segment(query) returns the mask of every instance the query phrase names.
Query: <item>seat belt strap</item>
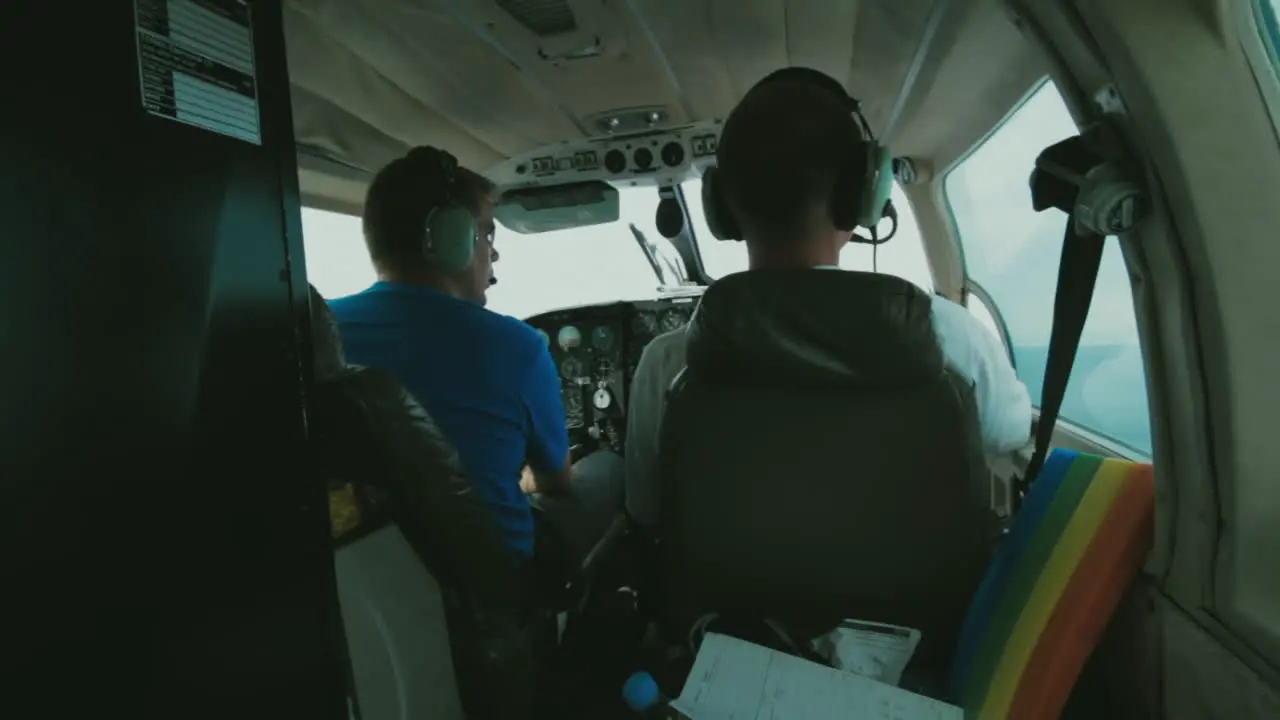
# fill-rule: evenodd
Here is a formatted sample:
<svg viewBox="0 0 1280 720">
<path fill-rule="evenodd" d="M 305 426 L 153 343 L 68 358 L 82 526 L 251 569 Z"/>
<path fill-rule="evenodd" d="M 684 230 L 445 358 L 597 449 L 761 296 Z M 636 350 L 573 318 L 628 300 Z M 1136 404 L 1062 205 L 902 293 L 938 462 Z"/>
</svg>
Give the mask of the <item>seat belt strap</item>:
<svg viewBox="0 0 1280 720">
<path fill-rule="evenodd" d="M 1068 217 L 1058 273 L 1053 316 L 1033 454 L 1022 480 L 1021 494 L 1025 492 L 1035 480 L 1046 459 L 1053 433 L 1066 392 L 1084 326 L 1088 317 L 1106 237 L 1078 227 L 1073 217 Z"/>
<path fill-rule="evenodd" d="M 1033 454 L 1015 495 L 1015 502 L 1020 501 L 1044 465 L 1091 305 L 1106 237 L 1132 231 L 1148 206 L 1143 189 L 1130 175 L 1131 169 L 1124 162 L 1124 144 L 1102 123 L 1084 129 L 1081 134 L 1053 144 L 1040 153 L 1030 179 L 1032 206 L 1037 211 L 1056 208 L 1068 214 L 1060 261 L 1051 330 Z"/>
</svg>

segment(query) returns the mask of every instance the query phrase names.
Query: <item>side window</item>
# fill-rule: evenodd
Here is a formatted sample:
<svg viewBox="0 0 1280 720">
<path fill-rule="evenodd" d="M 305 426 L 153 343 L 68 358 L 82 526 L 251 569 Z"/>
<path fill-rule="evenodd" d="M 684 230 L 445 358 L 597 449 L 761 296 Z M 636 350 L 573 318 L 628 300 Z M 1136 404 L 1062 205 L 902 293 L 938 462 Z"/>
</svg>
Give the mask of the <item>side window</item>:
<svg viewBox="0 0 1280 720">
<path fill-rule="evenodd" d="M 899 230 L 894 238 L 877 247 L 864 244 L 850 243 L 840 254 L 840 267 L 849 270 L 870 271 L 875 270 L 907 279 L 928 292 L 933 292 L 932 277 L 922 241 L 912 210 L 901 188 L 895 185 L 892 198 L 899 215 Z M 706 224 L 702 202 L 701 179 L 695 179 L 682 184 L 697 244 L 706 272 L 713 278 L 746 270 L 748 263 L 745 247 L 741 242 L 719 241 L 711 233 Z"/>
<path fill-rule="evenodd" d="M 370 286 L 377 279 L 363 240 L 362 222 L 359 217 L 305 207 L 301 209 L 307 279 L 326 298 L 336 298 L 360 292 Z"/>
<path fill-rule="evenodd" d="M 950 172 L 945 181 L 945 190 L 962 243 L 968 275 L 987 291 L 1006 325 L 1018 374 L 1037 403 L 1041 395 L 1053 309 L 1058 266 L 1067 217 L 1057 210 L 1034 212 L 1029 198 L 1028 176 L 1041 149 L 1078 131 L 1057 89 L 1050 81 L 1033 93 L 982 145 Z M 1120 442 L 1148 455 L 1151 451 L 1150 421 L 1143 365 L 1128 274 L 1118 245 L 1113 239 L 1106 244 L 1093 301 L 1060 415 L 1065 421 Z"/>
</svg>

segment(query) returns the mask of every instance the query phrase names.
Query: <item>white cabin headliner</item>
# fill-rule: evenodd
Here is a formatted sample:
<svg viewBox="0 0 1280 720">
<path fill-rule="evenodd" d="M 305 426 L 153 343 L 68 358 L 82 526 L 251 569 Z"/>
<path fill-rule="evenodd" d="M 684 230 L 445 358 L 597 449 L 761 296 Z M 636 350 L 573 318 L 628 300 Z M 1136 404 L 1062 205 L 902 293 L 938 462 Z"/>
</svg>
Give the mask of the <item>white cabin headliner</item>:
<svg viewBox="0 0 1280 720">
<path fill-rule="evenodd" d="M 905 87 L 910 86 L 896 124 L 885 139 L 897 155 L 913 157 L 924 171 L 947 166 L 984 136 L 1048 69 L 1040 51 L 1020 33 L 997 0 L 853 0 L 841 3 L 817 0 L 289 0 L 285 12 L 296 137 L 303 150 L 300 175 L 305 205 L 359 213 L 368 174 L 411 147 L 428 143 L 452 151 L 464 165 L 483 171 L 509 156 L 561 141 L 598 133 L 593 117 L 622 108 L 661 107 L 671 125 L 724 117 L 749 85 L 778 67 L 804 65 L 818 68 L 845 82 L 876 130 L 882 134 Z M 541 13 L 542 18 L 564 18 L 563 6 L 571 10 L 577 30 L 541 37 L 502 9 L 503 4 Z M 550 61 L 541 56 L 597 44 L 601 54 L 586 59 Z M 913 83 L 906 83 L 935 9 L 938 15 Z M 351 172 L 317 157 L 333 159 L 359 168 Z"/>
</svg>

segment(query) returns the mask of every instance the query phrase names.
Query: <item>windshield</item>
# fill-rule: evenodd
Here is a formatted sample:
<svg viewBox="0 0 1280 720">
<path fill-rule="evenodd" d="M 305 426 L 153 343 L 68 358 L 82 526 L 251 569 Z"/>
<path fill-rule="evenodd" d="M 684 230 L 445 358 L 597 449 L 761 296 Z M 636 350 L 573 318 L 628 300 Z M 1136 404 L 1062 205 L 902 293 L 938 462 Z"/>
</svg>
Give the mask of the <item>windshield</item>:
<svg viewBox="0 0 1280 720">
<path fill-rule="evenodd" d="M 499 283 L 488 290 L 488 307 L 496 312 L 523 318 L 560 308 L 624 300 L 655 298 L 660 282 L 631 228 L 632 224 L 654 248 L 662 270 L 672 284 L 677 280 L 670 263 L 679 261 L 673 246 L 657 232 L 654 222 L 659 196 L 655 187 L 619 188 L 620 218 L 613 223 L 523 236 L 500 225 L 494 241 L 500 257 L 494 268 Z M 340 297 L 366 289 L 377 279 L 364 245 L 360 218 L 303 207 L 302 216 L 308 279 L 326 299 Z"/>
<path fill-rule="evenodd" d="M 899 215 L 899 232 L 890 240 L 878 246 L 854 243 L 847 245 L 840 255 L 840 267 L 847 270 L 876 271 L 897 276 L 913 282 L 927 292 L 932 292 L 934 288 L 926 254 L 916 222 L 906 196 L 895 183 L 891 197 Z M 682 187 L 692 220 L 700 254 L 706 273 L 712 278 L 747 270 L 748 260 L 745 246 L 742 242 L 716 240 L 706 225 L 702 202 L 702 188 L 700 179 L 684 182 Z"/>
</svg>

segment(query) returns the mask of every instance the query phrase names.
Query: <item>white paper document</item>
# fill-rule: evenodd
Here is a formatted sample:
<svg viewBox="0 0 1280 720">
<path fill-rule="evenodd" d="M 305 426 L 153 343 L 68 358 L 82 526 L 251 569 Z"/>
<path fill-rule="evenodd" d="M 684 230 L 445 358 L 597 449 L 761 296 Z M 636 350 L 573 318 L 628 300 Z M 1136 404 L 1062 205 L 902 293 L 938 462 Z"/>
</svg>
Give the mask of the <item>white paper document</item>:
<svg viewBox="0 0 1280 720">
<path fill-rule="evenodd" d="M 721 634 L 708 633 L 704 639 L 681 696 L 671 704 L 675 709 L 694 720 L 963 720 L 963 712 L 960 708 L 889 685 L 811 662 Z"/>
<path fill-rule="evenodd" d="M 814 641 L 811 647 L 837 669 L 896 686 L 900 684 L 902 675 L 921 639 L 921 632 L 916 629 L 882 623 L 849 619 L 832 631 Z"/>
</svg>

